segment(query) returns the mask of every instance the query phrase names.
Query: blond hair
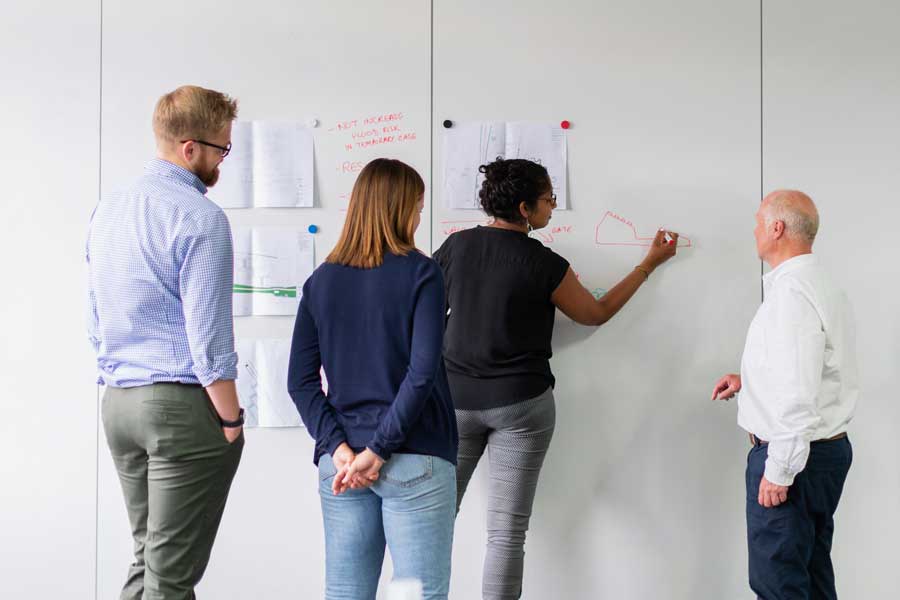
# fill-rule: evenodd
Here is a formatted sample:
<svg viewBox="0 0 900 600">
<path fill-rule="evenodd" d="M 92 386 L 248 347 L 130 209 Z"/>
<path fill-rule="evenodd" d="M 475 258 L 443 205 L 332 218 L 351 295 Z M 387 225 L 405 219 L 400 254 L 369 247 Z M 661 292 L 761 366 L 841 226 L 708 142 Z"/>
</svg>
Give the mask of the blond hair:
<svg viewBox="0 0 900 600">
<path fill-rule="evenodd" d="M 326 262 L 361 268 L 373 268 L 381 265 L 385 251 L 402 256 L 414 249 L 415 218 L 417 213 L 419 199 L 424 195 L 424 181 L 414 169 L 401 161 L 381 158 L 369 162 L 361 171 L 354 185 L 345 222 L 339 241 L 327 258 Z"/>
<path fill-rule="evenodd" d="M 195 139 L 218 133 L 237 117 L 237 101 L 223 93 L 196 86 L 186 85 L 162 96 L 157 102 L 153 116 L 153 128 L 156 139 L 175 143 L 185 139 Z"/>
</svg>

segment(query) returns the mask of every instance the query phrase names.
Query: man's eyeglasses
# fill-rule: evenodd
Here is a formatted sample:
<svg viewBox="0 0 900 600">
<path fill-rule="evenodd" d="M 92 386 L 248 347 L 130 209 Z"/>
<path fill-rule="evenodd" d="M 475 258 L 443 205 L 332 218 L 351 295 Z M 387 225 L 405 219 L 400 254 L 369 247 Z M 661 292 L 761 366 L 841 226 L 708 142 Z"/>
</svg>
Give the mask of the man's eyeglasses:
<svg viewBox="0 0 900 600">
<path fill-rule="evenodd" d="M 557 205 L 557 196 L 555 193 L 551 193 L 547 199 L 551 206 L 552 207 L 556 207 Z"/>
<path fill-rule="evenodd" d="M 230 142 L 224 147 L 216 144 L 210 143 L 206 141 L 198 139 L 186 139 L 188 140 L 183 140 L 179 143 L 185 143 L 191 141 L 203 145 L 217 149 L 221 152 L 221 157 L 224 158 L 229 154 L 232 148 L 232 143 Z"/>
</svg>

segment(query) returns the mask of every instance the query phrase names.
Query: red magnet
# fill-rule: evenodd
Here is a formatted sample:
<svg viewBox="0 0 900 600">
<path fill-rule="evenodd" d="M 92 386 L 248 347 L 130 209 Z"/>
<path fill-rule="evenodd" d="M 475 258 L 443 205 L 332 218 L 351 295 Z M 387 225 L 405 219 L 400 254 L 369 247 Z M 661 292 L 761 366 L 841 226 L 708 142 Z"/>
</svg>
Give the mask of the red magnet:
<svg viewBox="0 0 900 600">
<path fill-rule="evenodd" d="M 570 123 L 568 120 L 563 120 L 560 125 L 562 129 L 569 129 L 571 124 Z"/>
</svg>

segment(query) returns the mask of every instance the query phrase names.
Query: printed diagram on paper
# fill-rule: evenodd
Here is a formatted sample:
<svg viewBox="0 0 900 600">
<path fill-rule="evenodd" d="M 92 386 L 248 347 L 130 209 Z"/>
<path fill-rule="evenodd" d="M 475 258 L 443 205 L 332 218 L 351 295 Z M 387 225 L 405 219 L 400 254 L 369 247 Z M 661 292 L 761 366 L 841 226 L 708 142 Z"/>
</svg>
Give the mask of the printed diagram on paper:
<svg viewBox="0 0 900 600">
<path fill-rule="evenodd" d="M 271 228 L 239 228 L 234 231 L 234 255 L 233 316 L 268 315 L 295 315 L 298 307 L 303 285 L 314 269 L 314 243 L 312 234 L 285 229 Z"/>
<path fill-rule="evenodd" d="M 245 411 L 245 427 L 294 427 L 302 425 L 299 415 L 287 391 L 287 374 L 290 351 L 290 339 L 256 339 L 254 340 L 239 340 L 236 344 L 238 355 L 238 377 L 236 384 L 240 405 Z"/>
<path fill-rule="evenodd" d="M 232 150 L 220 166 L 220 178 L 216 185 L 209 190 L 209 197 L 224 208 L 285 207 L 312 207 L 314 203 L 314 149 L 313 138 L 308 128 L 297 123 L 272 121 L 234 122 L 232 129 Z"/>
<path fill-rule="evenodd" d="M 517 122 L 477 122 L 457 124 L 444 132 L 443 161 L 443 181 L 442 192 L 445 207 L 453 209 L 476 209 L 481 207 L 478 196 L 484 177 L 479 171 L 479 166 L 494 161 L 497 157 L 527 159 L 541 164 L 547 168 L 557 199 L 557 209 L 567 209 L 567 150 L 565 130 L 559 127 L 539 123 Z"/>
</svg>

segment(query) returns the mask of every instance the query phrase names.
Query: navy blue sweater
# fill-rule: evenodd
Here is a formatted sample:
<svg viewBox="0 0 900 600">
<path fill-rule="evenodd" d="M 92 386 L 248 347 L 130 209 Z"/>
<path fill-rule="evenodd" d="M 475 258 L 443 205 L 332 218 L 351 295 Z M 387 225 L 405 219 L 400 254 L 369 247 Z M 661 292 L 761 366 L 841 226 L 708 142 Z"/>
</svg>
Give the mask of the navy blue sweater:
<svg viewBox="0 0 900 600">
<path fill-rule="evenodd" d="M 455 415 L 442 356 L 445 304 L 443 275 L 436 262 L 414 250 L 404 257 L 387 253 L 380 268 L 364 269 L 326 263 L 319 266 L 305 283 L 293 334 L 287 388 L 310 434 L 316 441 L 314 463 L 325 453 L 331 454 L 345 440 L 357 453 L 367 447 L 387 461 L 394 452 L 432 455 L 456 463 L 458 440 Z M 329 393 L 323 393 L 320 367 L 324 367 Z"/>
</svg>

